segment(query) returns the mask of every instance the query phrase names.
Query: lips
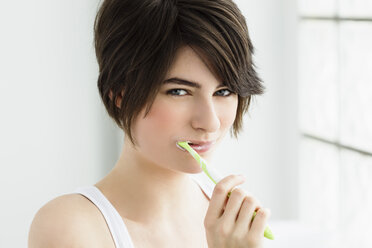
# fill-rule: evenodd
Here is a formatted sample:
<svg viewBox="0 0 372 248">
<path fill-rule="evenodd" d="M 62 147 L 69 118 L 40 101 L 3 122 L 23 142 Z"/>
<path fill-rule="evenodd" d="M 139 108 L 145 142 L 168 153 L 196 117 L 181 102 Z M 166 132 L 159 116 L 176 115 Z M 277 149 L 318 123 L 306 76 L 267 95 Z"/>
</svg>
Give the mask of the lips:
<svg viewBox="0 0 372 248">
<path fill-rule="evenodd" d="M 208 151 L 212 146 L 215 142 L 216 141 L 207 141 L 209 142 L 201 141 L 200 141 L 191 140 L 187 141 L 191 148 L 192 147 L 196 152 L 201 153 Z M 181 150 L 186 151 L 186 150 L 178 146 Z"/>
<path fill-rule="evenodd" d="M 196 151 L 200 153 L 201 153 L 205 152 L 209 150 L 211 146 L 211 142 L 210 144 L 198 145 L 194 145 L 190 144 L 191 147 Z"/>
</svg>

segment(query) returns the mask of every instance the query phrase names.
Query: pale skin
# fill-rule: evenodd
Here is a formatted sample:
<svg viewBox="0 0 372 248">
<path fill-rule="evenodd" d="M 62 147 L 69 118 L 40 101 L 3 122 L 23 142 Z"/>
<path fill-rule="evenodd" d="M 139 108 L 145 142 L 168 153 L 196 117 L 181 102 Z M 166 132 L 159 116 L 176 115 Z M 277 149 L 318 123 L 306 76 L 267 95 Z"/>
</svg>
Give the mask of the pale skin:
<svg viewBox="0 0 372 248">
<path fill-rule="evenodd" d="M 158 94 L 148 115 L 144 118 L 144 109 L 134 123 L 132 133 L 136 140 L 138 146 L 134 147 L 129 139 L 125 139 L 121 155 L 114 167 L 102 180 L 95 184 L 114 206 L 124 220 L 136 248 L 143 247 L 163 247 L 256 248 L 261 247 L 264 227 L 270 212 L 262 208 L 256 199 L 241 189 L 233 189 L 244 181 L 236 176 L 229 176 L 220 181 L 216 186 L 210 201 L 193 180 L 187 174 L 202 172 L 201 168 L 190 155 L 176 147 L 176 141 L 193 140 L 216 141 L 210 150 L 201 154 L 207 161 L 218 144 L 229 130 L 235 119 L 238 100 L 237 95 L 230 92 L 213 74 L 200 56 L 192 48 L 185 46 L 177 52 L 175 61 L 167 74 L 167 78 L 180 78 L 199 83 L 200 88 L 170 83 L 164 84 Z M 104 220 L 98 209 L 86 198 L 77 194 L 69 194 L 54 199 L 42 207 L 36 215 L 31 226 L 29 236 L 29 247 L 115 247 Z M 255 209 L 260 209 L 253 223 L 249 222 Z M 225 196 L 233 190 L 229 199 Z M 120 107 L 120 97 L 116 104 Z"/>
</svg>

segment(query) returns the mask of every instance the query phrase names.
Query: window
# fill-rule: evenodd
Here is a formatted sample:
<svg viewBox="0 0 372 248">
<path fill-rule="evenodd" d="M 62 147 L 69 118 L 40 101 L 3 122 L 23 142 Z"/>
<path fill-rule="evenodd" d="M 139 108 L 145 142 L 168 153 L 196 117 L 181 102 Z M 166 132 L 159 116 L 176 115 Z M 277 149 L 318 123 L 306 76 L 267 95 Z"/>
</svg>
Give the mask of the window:
<svg viewBox="0 0 372 248">
<path fill-rule="evenodd" d="M 299 0 L 299 90 L 301 143 L 300 154 L 300 220 L 328 234 L 327 247 L 345 248 L 350 247 L 372 247 L 372 241 L 369 237 L 372 233 L 372 76 L 372 0 Z"/>
</svg>

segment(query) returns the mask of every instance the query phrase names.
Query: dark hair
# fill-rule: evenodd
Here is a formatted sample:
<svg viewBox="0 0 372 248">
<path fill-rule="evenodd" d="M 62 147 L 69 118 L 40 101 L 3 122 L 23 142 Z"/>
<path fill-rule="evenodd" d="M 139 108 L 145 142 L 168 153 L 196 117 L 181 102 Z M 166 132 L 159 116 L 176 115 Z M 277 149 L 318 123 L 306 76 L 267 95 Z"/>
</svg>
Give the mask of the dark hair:
<svg viewBox="0 0 372 248">
<path fill-rule="evenodd" d="M 242 116 L 248 109 L 252 95 L 263 94 L 264 87 L 254 68 L 254 64 L 252 60 L 253 47 L 249 37 L 245 19 L 235 3 L 229 0 L 104 0 L 96 16 L 94 26 L 94 36 L 96 56 L 99 66 L 98 89 L 103 102 L 109 115 L 128 136 L 134 145 L 134 141 L 131 131 L 131 124 L 143 108 L 147 106 L 145 114 L 147 115 L 157 94 L 174 59 L 177 49 L 187 44 L 203 58 L 210 69 L 230 90 L 238 95 L 238 104 L 236 117 L 231 132 L 236 138 L 242 127 Z M 119 95 L 123 95 L 120 108 L 116 106 L 117 99 Z"/>
</svg>

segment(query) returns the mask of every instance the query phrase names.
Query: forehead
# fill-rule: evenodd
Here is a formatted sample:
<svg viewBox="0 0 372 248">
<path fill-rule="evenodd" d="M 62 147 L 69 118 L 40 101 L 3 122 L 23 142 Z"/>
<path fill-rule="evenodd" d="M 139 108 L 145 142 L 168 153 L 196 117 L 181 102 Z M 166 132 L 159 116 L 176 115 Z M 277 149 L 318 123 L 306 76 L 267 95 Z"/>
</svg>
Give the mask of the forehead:
<svg viewBox="0 0 372 248">
<path fill-rule="evenodd" d="M 174 61 L 169 70 L 165 79 L 164 83 L 169 83 L 188 84 L 193 87 L 200 88 L 204 84 L 210 84 L 219 86 L 223 84 L 213 72 L 204 57 L 197 53 L 194 49 L 189 46 L 180 47 L 176 53 Z"/>
<path fill-rule="evenodd" d="M 167 78 L 163 83 L 165 84 L 169 84 L 172 83 L 180 85 L 184 85 L 192 87 L 199 89 L 203 88 L 202 84 L 198 82 L 192 81 L 185 79 L 177 77 Z M 225 86 L 223 85 L 225 84 L 221 83 L 216 87 L 220 87 Z"/>
</svg>

